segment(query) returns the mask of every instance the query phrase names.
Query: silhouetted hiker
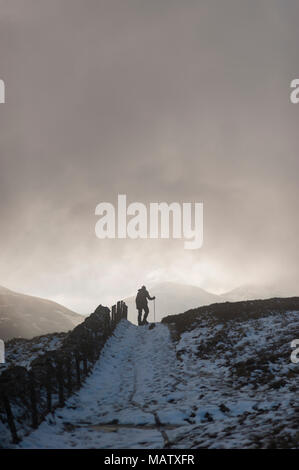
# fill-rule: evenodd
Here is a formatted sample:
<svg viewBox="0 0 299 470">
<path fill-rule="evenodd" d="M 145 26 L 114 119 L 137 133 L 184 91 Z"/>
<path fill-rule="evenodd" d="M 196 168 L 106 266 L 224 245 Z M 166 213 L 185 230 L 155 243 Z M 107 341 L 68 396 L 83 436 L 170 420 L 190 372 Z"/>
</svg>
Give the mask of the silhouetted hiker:
<svg viewBox="0 0 299 470">
<path fill-rule="evenodd" d="M 138 323 L 139 327 L 141 325 L 148 324 L 147 319 L 149 312 L 148 304 L 147 300 L 154 300 L 156 296 L 152 297 L 151 297 L 145 286 L 142 286 L 138 291 L 136 298 L 136 307 L 138 311 Z M 142 321 L 142 318 L 142 310 L 144 310 L 144 317 Z"/>
</svg>

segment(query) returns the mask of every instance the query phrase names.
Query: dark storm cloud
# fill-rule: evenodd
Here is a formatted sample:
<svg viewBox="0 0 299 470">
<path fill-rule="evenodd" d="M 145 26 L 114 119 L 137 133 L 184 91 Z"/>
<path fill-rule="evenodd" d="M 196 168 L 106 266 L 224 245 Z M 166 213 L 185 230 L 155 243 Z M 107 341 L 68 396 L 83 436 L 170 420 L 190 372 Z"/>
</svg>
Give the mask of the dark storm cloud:
<svg viewBox="0 0 299 470">
<path fill-rule="evenodd" d="M 126 294 L 143 278 L 176 278 L 214 289 L 225 289 L 249 281 L 264 282 L 288 277 L 298 279 L 297 205 L 298 143 L 297 138 L 298 108 L 289 102 L 289 84 L 298 74 L 298 2 L 292 1 L 148 1 L 0 0 L 0 77 L 6 81 L 7 103 L 0 107 L 0 157 L 1 235 L 2 261 L 0 269 L 0 284 L 60 299 L 76 307 L 113 296 Z M 205 201 L 205 246 L 197 252 L 187 253 L 180 242 L 150 241 L 98 241 L 94 233 L 94 207 L 101 201 L 115 202 L 118 193 L 127 193 L 129 201 Z"/>
</svg>

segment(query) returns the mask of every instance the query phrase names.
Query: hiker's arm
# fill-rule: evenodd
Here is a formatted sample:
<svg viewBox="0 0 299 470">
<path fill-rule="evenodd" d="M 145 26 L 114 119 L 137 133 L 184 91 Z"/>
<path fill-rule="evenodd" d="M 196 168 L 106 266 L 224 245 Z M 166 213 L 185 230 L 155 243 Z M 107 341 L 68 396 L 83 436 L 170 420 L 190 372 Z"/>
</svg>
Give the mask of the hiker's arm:
<svg viewBox="0 0 299 470">
<path fill-rule="evenodd" d="M 151 297 L 147 291 L 147 299 L 150 300 L 154 300 L 155 298 L 155 296 Z"/>
</svg>

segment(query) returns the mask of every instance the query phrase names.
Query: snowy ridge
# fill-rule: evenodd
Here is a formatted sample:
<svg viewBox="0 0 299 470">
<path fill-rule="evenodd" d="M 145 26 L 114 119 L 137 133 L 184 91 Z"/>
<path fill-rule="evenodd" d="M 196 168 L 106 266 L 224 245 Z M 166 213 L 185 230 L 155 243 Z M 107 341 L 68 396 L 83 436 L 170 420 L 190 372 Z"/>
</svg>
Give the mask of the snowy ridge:
<svg viewBox="0 0 299 470">
<path fill-rule="evenodd" d="M 61 345 L 67 333 L 60 332 L 62 333 L 53 333 L 36 337 L 31 339 L 15 338 L 5 343 L 6 358 L 6 362 L 0 366 L 0 375 L 6 368 L 14 366 L 21 366 L 27 368 L 29 368 L 32 361 L 42 353 L 57 350 Z"/>
<path fill-rule="evenodd" d="M 290 342 L 299 331 L 298 310 L 284 312 L 260 313 L 252 318 L 243 317 L 223 320 L 212 315 L 196 316 L 177 333 L 173 316 L 170 328 L 163 324 L 139 328 L 124 320 L 117 326 L 113 336 L 107 342 L 93 371 L 80 391 L 68 400 L 65 408 L 58 410 L 22 441 L 19 446 L 23 448 L 193 448 L 201 447 L 210 448 L 297 448 L 299 440 L 297 427 L 299 406 L 297 393 L 298 375 L 298 365 L 290 362 Z"/>
</svg>

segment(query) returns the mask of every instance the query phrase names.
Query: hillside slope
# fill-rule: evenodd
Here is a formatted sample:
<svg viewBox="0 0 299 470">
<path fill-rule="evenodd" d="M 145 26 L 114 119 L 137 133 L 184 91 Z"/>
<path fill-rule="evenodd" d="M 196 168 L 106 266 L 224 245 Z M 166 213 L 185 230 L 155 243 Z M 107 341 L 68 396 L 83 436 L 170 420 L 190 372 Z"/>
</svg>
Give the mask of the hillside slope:
<svg viewBox="0 0 299 470">
<path fill-rule="evenodd" d="M 0 286 L 0 339 L 7 340 L 15 337 L 30 338 L 49 333 L 67 331 L 73 328 L 83 320 L 82 316 L 66 308 L 59 304 L 49 300 L 22 294 L 17 293 Z"/>
<path fill-rule="evenodd" d="M 290 342 L 299 335 L 299 298 L 220 304 L 195 309 L 180 315 L 169 316 L 160 324 L 138 327 L 123 319 L 105 346 L 101 356 L 81 390 L 67 401 L 67 406 L 54 416 L 49 416 L 44 423 L 21 442 L 18 447 L 27 448 L 145 448 L 149 449 L 166 448 L 299 448 L 298 421 L 298 365 L 290 361 Z"/>
</svg>

